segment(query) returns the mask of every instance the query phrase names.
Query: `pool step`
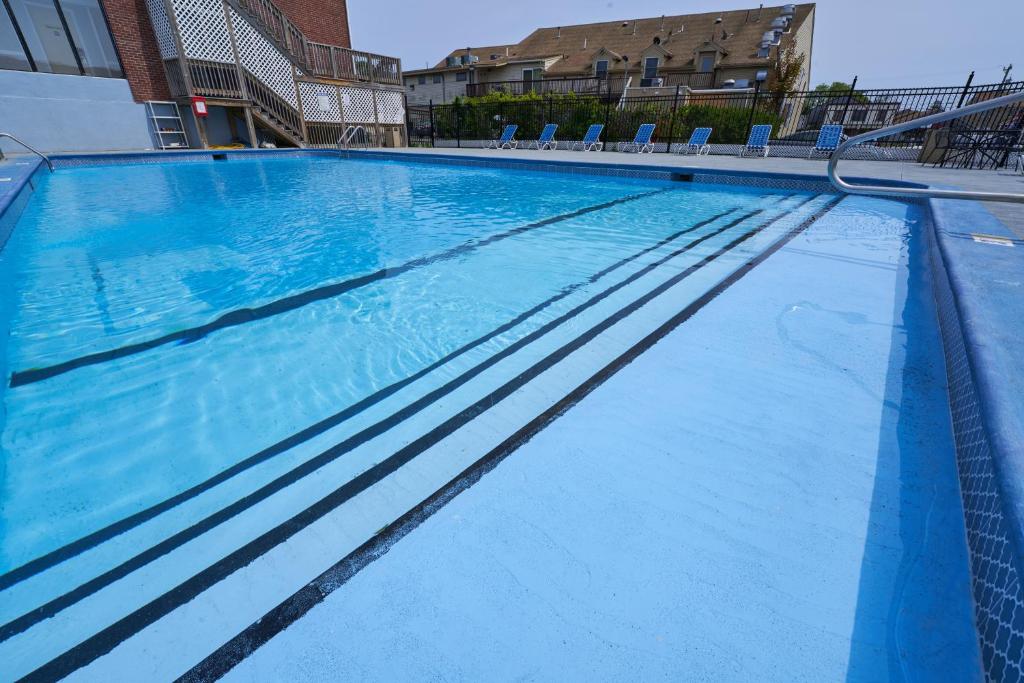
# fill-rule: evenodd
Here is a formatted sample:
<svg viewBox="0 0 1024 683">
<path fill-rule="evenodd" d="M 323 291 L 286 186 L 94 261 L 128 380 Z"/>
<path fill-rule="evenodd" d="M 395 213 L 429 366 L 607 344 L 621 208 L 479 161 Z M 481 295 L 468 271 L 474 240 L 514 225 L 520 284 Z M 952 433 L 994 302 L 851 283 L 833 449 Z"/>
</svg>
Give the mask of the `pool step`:
<svg viewBox="0 0 1024 683">
<path fill-rule="evenodd" d="M 832 203 L 829 197 L 798 197 L 751 214 L 725 215 L 646 255 L 643 259 L 566 297 L 580 309 L 454 389 L 432 399 L 415 420 L 402 421 L 338 457 L 341 438 L 415 396 L 430 397 L 429 387 L 408 388 L 342 430 L 330 430 L 303 444 L 277 465 L 320 459 L 323 464 L 224 521 L 204 527 L 193 538 L 0 643 L 0 658 L 16 667 L 17 677 L 35 671 L 40 678 L 53 678 L 86 666 L 77 673 L 92 678 L 124 671 L 129 659 L 140 676 L 164 678 L 183 672 L 444 485 L 485 454 L 497 448 L 579 386 L 767 248 Z M 127 546 L 149 547 L 142 539 L 161 530 L 165 533 L 219 501 L 211 495 L 97 549 L 13 587 L 22 607 L 49 597 L 43 589 L 59 575 L 70 577 L 106 555 L 107 563 Z M 217 492 L 250 495 L 262 472 L 253 472 Z M 458 373 L 460 368 L 444 368 L 433 383 Z M 463 359 L 470 366 L 478 357 Z"/>
</svg>

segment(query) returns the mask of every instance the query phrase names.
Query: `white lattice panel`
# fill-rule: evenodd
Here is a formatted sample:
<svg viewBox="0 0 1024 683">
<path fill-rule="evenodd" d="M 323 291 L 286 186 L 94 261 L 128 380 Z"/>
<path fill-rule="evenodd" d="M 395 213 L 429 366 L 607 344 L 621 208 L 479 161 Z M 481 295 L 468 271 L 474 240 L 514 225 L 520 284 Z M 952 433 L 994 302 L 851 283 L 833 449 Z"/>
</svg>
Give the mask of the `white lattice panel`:
<svg viewBox="0 0 1024 683">
<path fill-rule="evenodd" d="M 372 91 L 360 88 L 341 87 L 345 123 L 374 123 L 374 109 L 372 95 Z"/>
<path fill-rule="evenodd" d="M 239 56 L 242 65 L 263 83 L 296 108 L 298 104 L 291 62 L 281 54 L 278 48 L 265 39 L 242 17 L 232 9 L 230 13 L 232 25 L 234 29 Z"/>
<path fill-rule="evenodd" d="M 319 83 L 300 82 L 298 86 L 302 102 L 302 109 L 305 121 L 338 123 L 342 121 L 338 97 L 338 87 L 326 84 Z"/>
<path fill-rule="evenodd" d="M 405 119 L 404 99 L 401 92 L 391 91 L 377 91 L 377 110 L 380 124 L 404 124 Z"/>
<path fill-rule="evenodd" d="M 186 58 L 225 63 L 234 63 L 222 0 L 172 0 L 172 4 L 182 43 Z"/>
<path fill-rule="evenodd" d="M 176 45 L 170 21 L 168 17 L 164 0 L 147 0 L 147 7 L 150 15 L 161 56 L 165 60 L 177 57 Z"/>
</svg>

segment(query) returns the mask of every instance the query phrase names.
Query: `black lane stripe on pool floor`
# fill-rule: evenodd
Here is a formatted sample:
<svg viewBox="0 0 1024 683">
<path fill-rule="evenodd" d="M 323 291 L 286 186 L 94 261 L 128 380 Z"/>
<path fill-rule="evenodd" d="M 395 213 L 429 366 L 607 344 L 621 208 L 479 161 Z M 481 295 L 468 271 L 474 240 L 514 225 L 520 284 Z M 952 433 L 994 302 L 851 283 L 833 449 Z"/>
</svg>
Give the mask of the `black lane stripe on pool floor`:
<svg viewBox="0 0 1024 683">
<path fill-rule="evenodd" d="M 328 430 L 359 414 L 410 384 L 475 348 L 508 331 L 585 285 L 595 283 L 603 277 L 654 250 L 704 226 L 723 218 L 739 208 L 735 207 L 673 233 L 653 245 L 617 262 L 582 281 L 569 286 L 547 300 L 528 310 L 481 337 L 472 341 L 413 374 L 376 392 L 354 404 L 270 446 L 218 473 L 212 477 L 155 505 L 140 511 L 37 558 L 0 576 L 0 591 L 50 568 L 137 526 L 191 499 L 247 470 Z M 0 642 L 8 637 L 7 630 L 10 624 L 0 625 Z"/>
<path fill-rule="evenodd" d="M 394 267 L 384 268 L 369 274 L 304 291 L 252 308 L 234 309 L 205 324 L 172 332 L 149 340 L 90 354 L 52 365 L 13 372 L 8 386 L 15 388 L 54 377 L 84 367 L 123 358 L 174 343 L 192 343 L 214 332 L 282 314 L 316 302 L 332 298 L 370 284 L 393 278 L 415 269 L 455 258 L 480 248 L 535 229 L 678 189 L 670 187 L 639 194 L 631 195 L 558 215 L 501 232 L 482 239 L 474 239 L 433 255 L 416 258 Z"/>
<path fill-rule="evenodd" d="M 472 368 L 387 417 L 351 436 L 324 452 L 300 464 L 249 494 L 77 587 L 0 626 L 0 643 L 44 620 L 199 536 L 370 440 L 380 435 L 434 403 L 494 365 L 593 305 L 662 264 L 763 211 L 758 209 L 732 221 L 722 227 L 687 244 L 595 296 L 487 358 Z M 681 232 L 689 232 L 717 220 L 713 217 Z"/>
<path fill-rule="evenodd" d="M 63 677 L 106 654 L 123 641 L 199 595 L 210 587 L 251 562 L 360 493 L 394 472 L 425 450 L 448 436 L 590 341 L 599 334 L 691 275 L 784 217 L 788 211 L 764 221 L 670 278 L 539 361 L 498 388 L 383 460 L 348 481 L 309 507 L 242 546 L 162 595 L 103 629 L 27 675 L 23 680 L 51 680 Z M 348 439 L 315 457 L 312 461 L 321 461 L 317 468 L 343 454 Z M 685 252 L 702 242 L 746 220 L 742 218 L 732 222 L 726 227 L 702 237 L 677 252 Z M 603 298 L 625 285 L 621 283 L 597 296 Z M 789 211 L 796 210 L 819 195 L 813 195 Z M 759 208 L 746 216 L 753 217 L 765 211 Z M 828 203 L 828 208 L 838 202 L 837 198 Z M 261 491 L 274 487 L 276 482 L 264 487 Z M 198 524 L 206 527 L 206 520 Z M 191 533 L 191 528 L 181 534 Z"/>
<path fill-rule="evenodd" d="M 178 683 L 202 683 L 217 680 L 275 636 L 297 621 L 334 591 L 340 588 L 369 564 L 382 557 L 397 543 L 461 493 L 474 485 L 506 458 L 577 404 L 598 387 L 698 312 L 757 266 L 830 211 L 839 202 L 839 197 L 806 219 L 777 242 L 745 263 L 730 275 L 636 344 L 606 365 L 560 400 L 457 475 L 426 499 L 246 628 L 178 679 Z"/>
</svg>

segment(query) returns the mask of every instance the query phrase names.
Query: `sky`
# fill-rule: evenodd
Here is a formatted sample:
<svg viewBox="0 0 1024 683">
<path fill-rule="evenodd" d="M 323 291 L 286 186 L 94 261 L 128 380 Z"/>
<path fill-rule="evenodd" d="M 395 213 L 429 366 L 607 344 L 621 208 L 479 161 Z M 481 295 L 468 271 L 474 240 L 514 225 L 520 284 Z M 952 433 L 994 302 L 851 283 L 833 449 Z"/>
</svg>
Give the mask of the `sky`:
<svg viewBox="0 0 1024 683">
<path fill-rule="evenodd" d="M 848 82 L 857 74 L 859 87 L 880 88 L 962 84 L 971 70 L 976 71 L 975 83 L 1000 82 L 1003 67 L 1012 63 L 1014 80 L 1024 80 L 1024 0 L 818 0 L 812 66 L 812 83 Z M 347 0 L 353 48 L 400 57 L 404 70 L 433 65 L 456 48 L 518 42 L 540 27 L 755 7 L 758 3 L 733 0 L 516 0 L 512 2 L 448 3 L 395 0 Z M 784 4 L 770 1 L 769 6 Z"/>
</svg>

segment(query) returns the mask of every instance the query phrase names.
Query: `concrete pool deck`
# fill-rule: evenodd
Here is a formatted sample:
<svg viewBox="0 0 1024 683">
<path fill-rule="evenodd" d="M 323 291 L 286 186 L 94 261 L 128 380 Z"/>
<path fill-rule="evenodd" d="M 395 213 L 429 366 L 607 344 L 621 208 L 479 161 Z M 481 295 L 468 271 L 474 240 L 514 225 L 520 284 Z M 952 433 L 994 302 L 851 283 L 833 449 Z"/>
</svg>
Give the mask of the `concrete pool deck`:
<svg viewBox="0 0 1024 683">
<path fill-rule="evenodd" d="M 817 177 L 826 176 L 827 160 L 779 157 L 759 158 L 741 158 L 730 155 L 687 156 L 663 153 L 639 155 L 613 152 L 589 153 L 565 151 L 505 150 L 498 151 L 464 147 L 456 148 L 428 148 L 387 149 L 382 151 L 407 154 L 441 154 L 483 158 L 492 160 L 506 157 L 533 161 L 542 160 L 612 164 L 635 164 L 647 167 L 671 167 L 682 166 L 712 170 L 796 174 Z M 845 160 L 838 166 L 841 176 L 907 181 L 938 187 L 953 187 L 974 191 L 1024 193 L 1024 175 L 1010 169 L 988 170 L 971 170 L 933 167 L 909 162 Z M 985 202 L 984 206 L 1014 232 L 1018 238 L 1024 239 L 1024 204 Z"/>
</svg>

